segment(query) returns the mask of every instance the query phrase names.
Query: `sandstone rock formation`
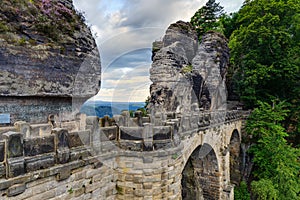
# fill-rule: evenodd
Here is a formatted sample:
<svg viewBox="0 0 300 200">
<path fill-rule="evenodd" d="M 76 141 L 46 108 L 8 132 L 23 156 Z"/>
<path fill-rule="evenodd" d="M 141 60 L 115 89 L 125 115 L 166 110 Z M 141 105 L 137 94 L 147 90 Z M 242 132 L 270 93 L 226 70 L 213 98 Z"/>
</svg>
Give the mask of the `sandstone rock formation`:
<svg viewBox="0 0 300 200">
<path fill-rule="evenodd" d="M 207 32 L 203 37 L 197 53 L 192 62 L 193 70 L 192 74 L 194 82 L 193 87 L 198 100 L 201 107 L 205 107 L 203 108 L 213 110 L 219 109 L 224 110 L 226 109 L 227 94 L 226 90 L 225 79 L 228 67 L 229 61 L 229 49 L 227 45 L 227 41 L 226 37 L 216 32 Z M 200 79 L 194 77 L 202 77 L 202 82 L 200 86 L 198 82 L 194 81 Z"/>
<path fill-rule="evenodd" d="M 229 60 L 229 50 L 226 38 L 220 34 L 212 31 L 207 33 L 203 36 L 200 44 L 198 46 L 198 41 L 197 34 L 189 23 L 180 21 L 169 26 L 162 41 L 154 43 L 153 63 L 150 72 L 150 78 L 153 83 L 150 88 L 151 97 L 150 106 L 153 109 L 165 112 L 175 112 L 182 113 L 190 111 L 196 107 L 207 110 L 226 109 L 226 99 L 227 97 L 225 83 L 225 77 Z"/>
<path fill-rule="evenodd" d="M 24 120 L 30 122 L 42 122 L 47 121 L 47 115 L 76 111 L 83 102 L 97 93 L 100 87 L 100 78 L 101 72 L 100 59 L 96 44 L 91 32 L 85 23 L 83 17 L 75 11 L 71 0 L 37 1 L 12 1 L 4 0 L 1 3 L 0 14 L 0 113 L 5 113 L 10 114 L 12 124 L 15 120 Z"/>
<path fill-rule="evenodd" d="M 153 58 L 153 63 L 150 72 L 150 79 L 153 83 L 150 89 L 151 97 L 150 102 L 152 106 L 156 106 L 160 110 L 169 111 L 184 110 L 191 106 L 191 95 L 192 91 L 191 82 L 186 74 L 182 73 L 182 69 L 187 66 L 192 62 L 192 58 L 195 56 L 198 46 L 198 42 L 197 33 L 192 28 L 191 24 L 180 21 L 171 25 L 170 25 L 161 43 L 162 48 L 158 50 Z"/>
</svg>

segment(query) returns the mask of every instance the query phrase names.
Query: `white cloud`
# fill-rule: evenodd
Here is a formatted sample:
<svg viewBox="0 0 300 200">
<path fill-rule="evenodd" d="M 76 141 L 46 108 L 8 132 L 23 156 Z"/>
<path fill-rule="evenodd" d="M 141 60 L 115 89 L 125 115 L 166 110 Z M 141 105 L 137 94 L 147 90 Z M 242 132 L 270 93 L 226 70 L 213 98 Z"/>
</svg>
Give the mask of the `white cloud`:
<svg viewBox="0 0 300 200">
<path fill-rule="evenodd" d="M 111 101 L 109 100 L 127 102 L 128 100 L 135 101 L 140 101 L 144 102 L 149 94 L 149 86 L 151 83 L 149 79 L 149 74 L 148 67 L 142 66 L 133 68 L 115 69 L 110 72 L 112 73 L 104 73 L 104 85 L 98 94 L 98 99 L 105 101 Z"/>
</svg>

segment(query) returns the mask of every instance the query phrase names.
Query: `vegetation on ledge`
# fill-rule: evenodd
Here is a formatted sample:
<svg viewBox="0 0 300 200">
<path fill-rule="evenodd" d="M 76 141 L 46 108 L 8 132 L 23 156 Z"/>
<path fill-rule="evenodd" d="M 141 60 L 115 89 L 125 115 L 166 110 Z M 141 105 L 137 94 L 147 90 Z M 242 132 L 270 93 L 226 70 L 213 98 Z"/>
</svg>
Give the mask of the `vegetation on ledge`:
<svg viewBox="0 0 300 200">
<path fill-rule="evenodd" d="M 69 43 L 73 42 L 74 35 L 76 31 L 80 31 L 83 23 L 84 25 L 84 19 L 83 15 L 75 11 L 72 6 L 72 1 L 48 0 L 2 0 L 0 10 L 0 39 L 5 43 L 23 46 L 25 45 L 32 46 L 42 44 L 48 44 L 54 46 L 60 45 L 62 43 Z"/>
</svg>

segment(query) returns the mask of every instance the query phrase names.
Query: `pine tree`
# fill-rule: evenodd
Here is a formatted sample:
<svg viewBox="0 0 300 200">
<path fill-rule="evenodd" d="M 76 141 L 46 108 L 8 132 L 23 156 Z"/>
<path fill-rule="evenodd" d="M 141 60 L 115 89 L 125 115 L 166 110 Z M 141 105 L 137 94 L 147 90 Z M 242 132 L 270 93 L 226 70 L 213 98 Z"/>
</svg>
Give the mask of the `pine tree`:
<svg viewBox="0 0 300 200">
<path fill-rule="evenodd" d="M 216 3 L 215 0 L 209 0 L 206 4 L 206 5 L 199 9 L 194 15 L 191 19 L 191 23 L 195 28 L 198 34 L 198 36 L 202 36 L 203 34 L 209 30 L 213 30 L 218 28 L 219 25 L 218 21 L 218 19 L 223 13 L 224 15 L 224 11 L 222 6 L 220 6 L 220 3 Z"/>
</svg>

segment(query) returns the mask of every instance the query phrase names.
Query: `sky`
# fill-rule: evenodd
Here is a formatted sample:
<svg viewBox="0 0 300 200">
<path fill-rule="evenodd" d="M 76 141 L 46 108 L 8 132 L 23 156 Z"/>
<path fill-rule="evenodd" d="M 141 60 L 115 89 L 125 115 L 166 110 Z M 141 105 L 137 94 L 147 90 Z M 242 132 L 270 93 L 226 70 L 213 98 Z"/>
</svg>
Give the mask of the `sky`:
<svg viewBox="0 0 300 200">
<path fill-rule="evenodd" d="M 96 40 L 97 45 L 100 52 L 102 72 L 102 83 L 100 91 L 94 98 L 98 100 L 120 102 L 144 102 L 150 93 L 149 89 L 151 82 L 149 79 L 149 70 L 151 66 L 151 53 L 152 43 L 157 40 L 161 40 L 166 30 L 170 24 L 180 20 L 189 21 L 196 11 L 206 3 L 206 0 L 110 0 L 73 0 L 76 9 L 83 12 L 89 26 L 90 26 Z M 244 0 L 222 0 L 218 1 L 227 13 L 238 11 Z"/>
</svg>

